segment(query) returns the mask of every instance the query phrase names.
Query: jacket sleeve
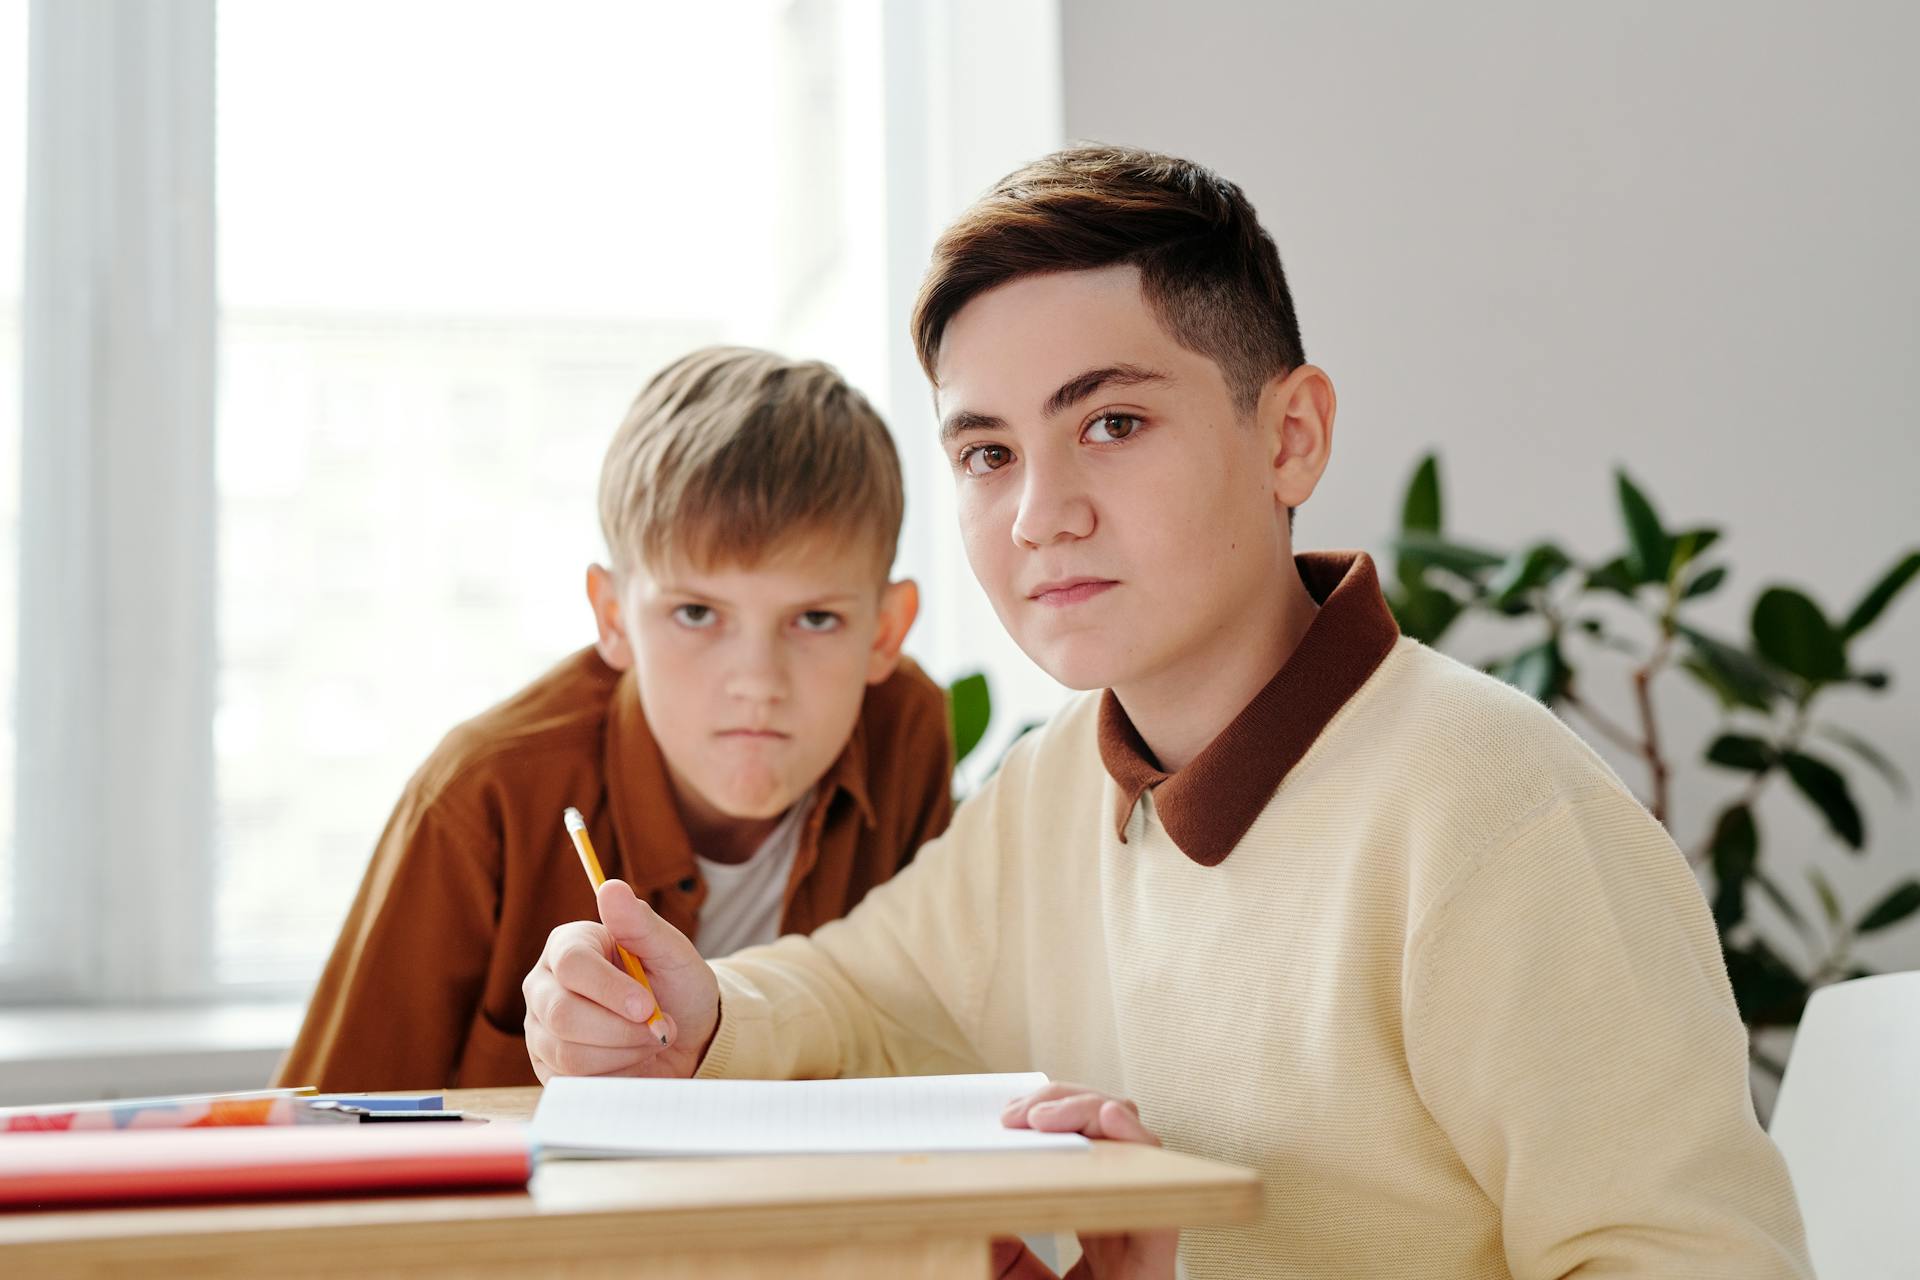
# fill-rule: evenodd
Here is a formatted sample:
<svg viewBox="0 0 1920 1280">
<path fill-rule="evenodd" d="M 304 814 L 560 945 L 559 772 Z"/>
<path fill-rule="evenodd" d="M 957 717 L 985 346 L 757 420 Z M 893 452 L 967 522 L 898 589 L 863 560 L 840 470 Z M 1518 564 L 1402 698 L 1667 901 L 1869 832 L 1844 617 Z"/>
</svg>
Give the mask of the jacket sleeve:
<svg viewBox="0 0 1920 1280">
<path fill-rule="evenodd" d="M 399 803 L 380 840 L 310 1004 L 300 1034 L 277 1072 L 277 1083 L 343 1091 L 437 1088 L 450 1084 L 480 1002 L 493 942 L 499 902 L 502 836 L 488 828 L 477 802 L 463 805 L 451 788 L 428 796 L 417 776 Z"/>
<path fill-rule="evenodd" d="M 1555 798 L 1513 828 L 1464 870 L 1426 913 L 1411 941 L 1404 993 L 1408 1059 L 1415 1087 L 1481 1189 L 1501 1210 L 1506 1261 L 1517 1280 L 1579 1275 L 1784 1280 L 1811 1276 L 1795 1195 L 1780 1155 L 1756 1121 L 1749 1091 L 1746 1036 L 1734 1003 L 1715 933 L 1697 884 L 1665 830 L 1623 790 L 1604 786 Z"/>
</svg>

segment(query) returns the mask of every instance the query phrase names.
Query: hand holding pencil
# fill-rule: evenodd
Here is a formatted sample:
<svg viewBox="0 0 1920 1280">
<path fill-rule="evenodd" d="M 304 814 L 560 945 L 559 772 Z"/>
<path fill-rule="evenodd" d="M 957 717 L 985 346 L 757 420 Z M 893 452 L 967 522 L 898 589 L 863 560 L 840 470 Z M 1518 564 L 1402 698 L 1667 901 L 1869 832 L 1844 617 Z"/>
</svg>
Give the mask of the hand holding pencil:
<svg viewBox="0 0 1920 1280">
<path fill-rule="evenodd" d="M 606 882 L 606 878 L 592 846 L 585 822 L 578 809 L 570 806 L 564 810 L 563 821 L 596 895 Z M 623 946 L 616 943 L 616 948 L 626 970 L 651 996 L 654 990 L 639 960 Z M 658 1037 L 663 1046 L 670 1042 L 665 1020 L 658 1006 L 656 997 L 656 1006 L 645 1023 Z"/>
<path fill-rule="evenodd" d="M 556 1075 L 626 1075 L 688 1077 L 696 1072 L 717 1029 L 719 1012 L 718 981 L 689 939 L 642 902 L 624 881 L 605 878 L 581 815 L 569 808 L 564 825 L 590 881 L 594 883 L 600 920 L 565 923 L 552 931 L 538 963 L 524 980 L 526 1045 L 533 1067 L 543 1082 Z"/>
</svg>

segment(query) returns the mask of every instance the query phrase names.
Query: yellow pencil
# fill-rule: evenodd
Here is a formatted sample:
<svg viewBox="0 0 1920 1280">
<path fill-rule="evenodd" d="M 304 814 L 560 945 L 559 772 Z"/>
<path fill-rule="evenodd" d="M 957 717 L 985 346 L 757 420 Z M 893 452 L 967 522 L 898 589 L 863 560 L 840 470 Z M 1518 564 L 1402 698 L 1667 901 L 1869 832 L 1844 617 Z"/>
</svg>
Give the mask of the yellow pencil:
<svg viewBox="0 0 1920 1280">
<path fill-rule="evenodd" d="M 576 808 L 569 807 L 564 810 L 564 823 L 592 886 L 596 892 L 606 879 L 593 849 L 583 817 Z M 639 960 L 625 948 L 615 944 L 627 972 L 652 995 L 651 984 Z M 647 1025 L 658 1037 L 662 1045 L 668 1044 L 668 1036 L 665 1021 L 656 1003 L 656 1008 L 647 1021 Z"/>
</svg>

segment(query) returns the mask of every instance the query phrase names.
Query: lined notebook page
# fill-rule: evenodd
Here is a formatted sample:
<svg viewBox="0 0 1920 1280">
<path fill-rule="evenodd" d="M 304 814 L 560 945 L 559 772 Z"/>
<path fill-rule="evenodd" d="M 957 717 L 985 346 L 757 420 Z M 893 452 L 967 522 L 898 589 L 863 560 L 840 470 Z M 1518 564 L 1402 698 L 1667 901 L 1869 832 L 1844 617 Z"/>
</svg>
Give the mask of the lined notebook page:
<svg viewBox="0 0 1920 1280">
<path fill-rule="evenodd" d="M 1048 1083 L 1042 1073 L 999 1074 L 801 1081 L 676 1080 L 556 1077 L 544 1089 L 531 1127 L 541 1156 L 606 1155 L 702 1156 L 780 1154 L 954 1152 L 1086 1148 L 1087 1140 L 1076 1134 L 1047 1134 L 1003 1128 L 999 1115 L 1007 1103 Z"/>
</svg>

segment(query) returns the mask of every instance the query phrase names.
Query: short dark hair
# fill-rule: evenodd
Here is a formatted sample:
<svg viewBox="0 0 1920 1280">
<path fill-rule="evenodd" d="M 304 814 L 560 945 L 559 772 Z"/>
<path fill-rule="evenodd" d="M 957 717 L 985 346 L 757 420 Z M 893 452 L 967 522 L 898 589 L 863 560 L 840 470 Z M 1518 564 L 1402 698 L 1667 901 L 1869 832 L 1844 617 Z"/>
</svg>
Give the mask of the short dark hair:
<svg viewBox="0 0 1920 1280">
<path fill-rule="evenodd" d="M 1133 265 L 1139 269 L 1144 300 L 1177 342 L 1217 363 L 1241 412 L 1252 411 L 1265 384 L 1306 362 L 1296 314 L 1275 244 L 1239 187 L 1197 163 L 1157 153 L 1105 145 L 1085 145 L 1054 152 L 1007 175 L 954 222 L 939 238 L 915 305 L 912 328 L 918 356 L 930 382 L 946 325 L 971 299 L 995 287 L 1029 275 Z"/>
</svg>

